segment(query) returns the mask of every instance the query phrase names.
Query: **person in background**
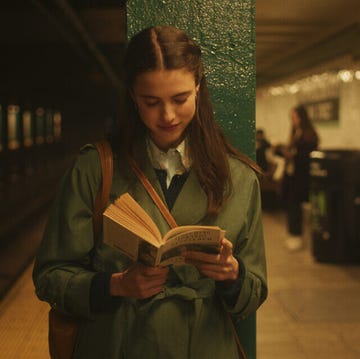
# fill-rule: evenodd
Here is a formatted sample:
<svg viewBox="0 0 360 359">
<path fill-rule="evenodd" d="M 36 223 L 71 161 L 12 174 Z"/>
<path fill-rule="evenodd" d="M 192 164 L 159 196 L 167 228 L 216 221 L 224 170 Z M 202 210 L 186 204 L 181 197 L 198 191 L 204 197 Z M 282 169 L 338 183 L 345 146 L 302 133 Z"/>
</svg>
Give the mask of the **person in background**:
<svg viewBox="0 0 360 359">
<path fill-rule="evenodd" d="M 310 120 L 307 112 L 305 106 L 299 105 L 291 110 L 291 127 L 290 136 L 288 144 L 280 150 L 286 161 L 285 168 L 285 172 L 282 184 L 282 190 L 287 212 L 287 221 L 288 237 L 285 242 L 286 247 L 290 250 L 297 250 L 302 248 L 304 244 L 302 223 L 303 223 L 302 203 L 309 201 L 310 179 L 310 175 L 309 171 L 310 163 L 310 153 L 318 148 L 319 142 L 319 137 Z"/>
<path fill-rule="evenodd" d="M 263 129 L 257 129 L 256 132 L 256 161 L 257 163 L 262 169 L 265 173 L 269 170 L 269 165 L 267 157 L 267 152 L 271 147 L 271 146 L 270 142 L 266 139 L 265 134 Z"/>
<path fill-rule="evenodd" d="M 128 44 L 125 59 L 125 75 L 127 88 L 126 107 L 117 133 L 112 136 L 114 171 L 110 198 L 111 202 L 127 191 L 148 212 L 163 234 L 169 230 L 167 223 L 131 169 L 129 157 L 135 160 L 166 204 L 179 225 L 216 225 L 227 231 L 218 254 L 210 254 L 193 251 L 183 253 L 187 264 L 167 267 L 150 267 L 130 259 L 101 242 L 95 246 L 92 222 L 94 200 L 101 181 L 101 171 L 97 151 L 91 144 L 82 148 L 77 160 L 65 177 L 47 225 L 42 243 L 36 259 L 33 275 L 37 296 L 64 312 L 83 318 L 73 357 L 79 359 L 149 359 L 170 358 L 174 359 L 239 358 L 238 350 L 229 322 L 228 314 L 242 319 L 255 312 L 267 297 L 266 266 L 261 213 L 260 192 L 256 165 L 230 145 L 215 121 L 201 58 L 201 48 L 182 31 L 172 27 L 156 26 L 145 29 L 133 37 Z"/>
<path fill-rule="evenodd" d="M 285 161 L 283 157 L 276 154 L 276 146 L 272 146 L 265 136 L 265 131 L 262 129 L 257 129 L 256 134 L 256 159 L 257 163 L 263 171 L 264 178 L 268 180 L 274 181 L 280 183 L 282 179 L 285 165 Z"/>
</svg>

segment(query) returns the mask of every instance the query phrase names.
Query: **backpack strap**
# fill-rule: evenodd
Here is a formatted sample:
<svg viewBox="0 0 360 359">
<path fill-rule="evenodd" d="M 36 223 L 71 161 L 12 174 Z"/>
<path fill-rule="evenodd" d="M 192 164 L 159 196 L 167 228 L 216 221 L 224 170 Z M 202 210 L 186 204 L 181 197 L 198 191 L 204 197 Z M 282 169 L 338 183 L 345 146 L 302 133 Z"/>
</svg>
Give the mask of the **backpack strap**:
<svg viewBox="0 0 360 359">
<path fill-rule="evenodd" d="M 75 347 L 80 325 L 79 319 L 64 313 L 52 307 L 49 313 L 49 332 L 48 336 L 50 356 L 52 359 L 67 358 L 71 358 Z M 111 147 L 107 141 L 103 140 L 95 143 L 95 146 L 99 154 L 102 174 L 102 179 L 94 204 L 93 217 L 94 239 L 96 245 L 102 228 L 102 214 L 105 209 L 110 192 L 112 182 L 113 168 L 113 159 Z"/>
<path fill-rule="evenodd" d="M 129 161 L 132 169 L 156 205 L 171 228 L 173 228 L 177 227 L 177 224 L 175 220 L 162 200 L 148 179 L 144 174 L 135 161 L 136 160 L 130 159 Z"/>
<path fill-rule="evenodd" d="M 93 221 L 94 237 L 96 241 L 99 236 L 102 229 L 102 215 L 105 210 L 107 202 L 109 198 L 112 183 L 113 171 L 113 156 L 111 147 L 108 141 L 104 140 L 100 140 L 94 144 L 99 154 L 100 161 L 101 165 L 102 176 L 101 183 L 99 190 L 96 196 L 94 204 L 93 217 Z"/>
</svg>

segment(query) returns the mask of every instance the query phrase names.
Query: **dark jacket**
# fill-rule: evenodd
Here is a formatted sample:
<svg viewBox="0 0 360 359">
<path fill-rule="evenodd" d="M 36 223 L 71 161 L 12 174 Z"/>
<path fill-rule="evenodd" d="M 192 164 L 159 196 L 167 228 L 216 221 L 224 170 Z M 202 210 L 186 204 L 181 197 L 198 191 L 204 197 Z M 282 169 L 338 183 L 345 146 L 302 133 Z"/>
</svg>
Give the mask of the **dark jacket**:
<svg viewBox="0 0 360 359">
<path fill-rule="evenodd" d="M 295 153 L 293 158 L 286 164 L 287 168 L 292 167 L 292 170 L 286 171 L 283 182 L 283 193 L 285 201 L 289 203 L 294 202 L 303 202 L 308 201 L 310 186 L 310 153 L 317 149 L 318 143 L 317 137 L 309 140 L 302 136 L 295 141 L 292 149 Z"/>
</svg>

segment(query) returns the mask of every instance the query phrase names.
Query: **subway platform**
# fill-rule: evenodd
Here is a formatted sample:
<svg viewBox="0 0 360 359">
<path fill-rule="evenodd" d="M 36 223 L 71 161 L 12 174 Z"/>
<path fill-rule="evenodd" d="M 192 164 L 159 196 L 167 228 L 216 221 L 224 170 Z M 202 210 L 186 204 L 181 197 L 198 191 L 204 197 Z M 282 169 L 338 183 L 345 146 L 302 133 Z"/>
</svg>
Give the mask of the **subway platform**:
<svg viewBox="0 0 360 359">
<path fill-rule="evenodd" d="M 269 287 L 269 297 L 259 310 L 257 316 L 257 359 L 327 359 L 331 358 L 352 359 L 360 359 L 360 265 L 319 263 L 312 257 L 309 233 L 305 234 L 307 238 L 306 249 L 290 254 L 283 246 L 283 241 L 286 237 L 284 212 L 278 211 L 264 211 L 263 216 L 267 254 Z M 9 291 L 0 302 L 0 358 L 9 359 L 48 359 L 47 336 L 47 323 L 48 305 L 36 299 L 31 278 L 32 261 Z M 33 227 L 28 229 L 27 234 L 28 238 L 38 238 L 43 229 L 44 223 L 43 217 L 38 224 L 34 222 Z"/>
</svg>

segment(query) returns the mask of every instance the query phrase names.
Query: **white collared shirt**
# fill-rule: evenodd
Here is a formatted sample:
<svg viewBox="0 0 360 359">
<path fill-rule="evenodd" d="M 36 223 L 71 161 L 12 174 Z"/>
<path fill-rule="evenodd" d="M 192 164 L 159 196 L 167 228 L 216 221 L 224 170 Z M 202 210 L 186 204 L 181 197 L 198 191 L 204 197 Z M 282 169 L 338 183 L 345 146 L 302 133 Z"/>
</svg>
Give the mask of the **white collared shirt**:
<svg viewBox="0 0 360 359">
<path fill-rule="evenodd" d="M 190 169 L 192 162 L 189 153 L 189 147 L 185 138 L 176 148 L 171 148 L 166 152 L 161 151 L 154 143 L 149 137 L 147 140 L 147 150 L 152 164 L 154 168 L 159 169 L 165 170 L 167 173 L 166 182 L 168 188 L 174 175 L 182 175 Z"/>
</svg>

